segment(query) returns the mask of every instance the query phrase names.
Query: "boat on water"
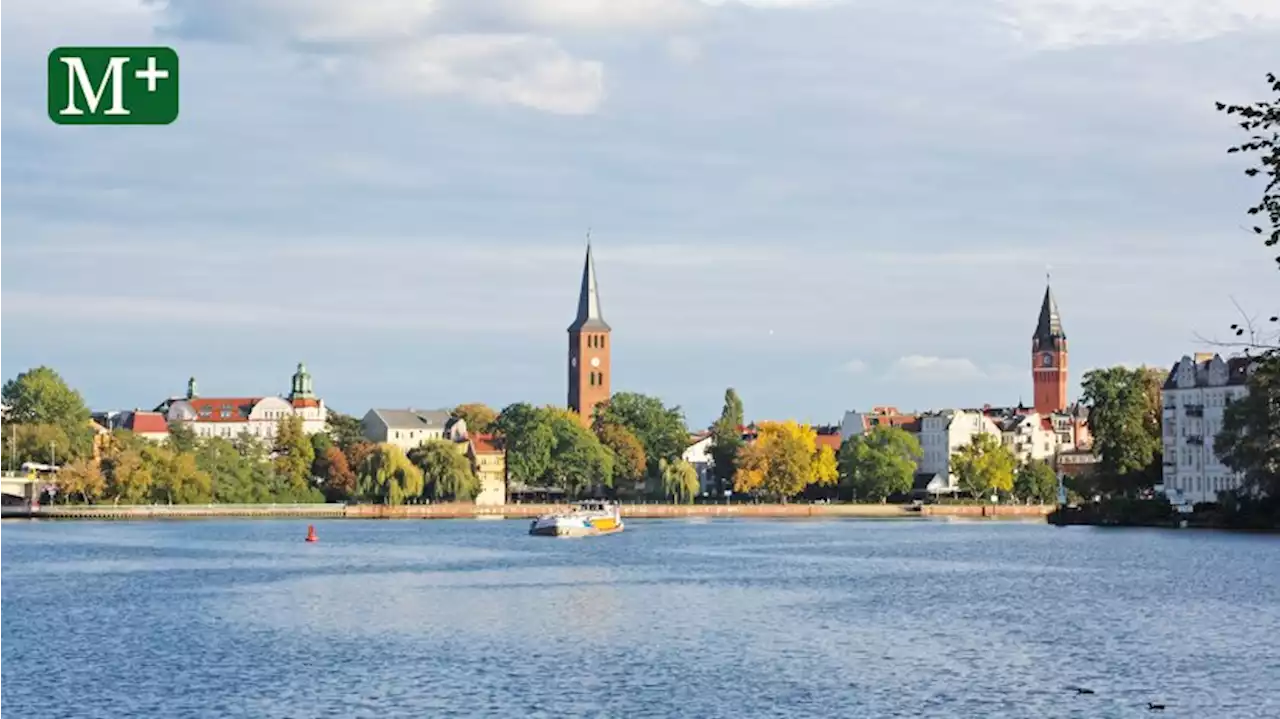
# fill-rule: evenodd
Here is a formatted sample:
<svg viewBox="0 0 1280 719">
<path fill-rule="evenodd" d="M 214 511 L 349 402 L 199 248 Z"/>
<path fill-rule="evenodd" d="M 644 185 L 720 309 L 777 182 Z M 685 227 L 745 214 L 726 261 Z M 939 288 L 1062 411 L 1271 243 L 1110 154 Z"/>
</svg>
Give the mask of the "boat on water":
<svg viewBox="0 0 1280 719">
<path fill-rule="evenodd" d="M 624 528 L 619 504 L 599 500 L 586 500 L 578 503 L 575 508 L 569 511 L 538 516 L 531 524 L 530 534 L 540 536 L 573 537 L 594 536 L 621 532 Z"/>
</svg>

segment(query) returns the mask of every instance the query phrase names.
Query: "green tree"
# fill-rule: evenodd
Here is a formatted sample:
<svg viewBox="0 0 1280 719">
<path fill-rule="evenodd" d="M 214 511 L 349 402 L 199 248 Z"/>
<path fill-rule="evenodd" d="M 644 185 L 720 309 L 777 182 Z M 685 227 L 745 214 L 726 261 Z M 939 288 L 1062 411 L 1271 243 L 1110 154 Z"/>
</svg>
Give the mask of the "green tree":
<svg viewBox="0 0 1280 719">
<path fill-rule="evenodd" d="M 375 451 L 370 454 L 367 467 L 358 470 L 358 484 L 360 492 L 366 499 L 384 504 L 393 505 L 405 504 L 405 500 L 422 496 L 424 488 L 424 480 L 421 470 L 413 464 L 397 446 L 383 443 L 378 445 Z"/>
<path fill-rule="evenodd" d="M 164 446 L 157 446 L 143 453 L 144 461 L 151 463 L 152 485 L 152 496 L 154 500 L 171 504 L 207 503 L 212 500 L 212 481 L 209 475 L 199 469 L 193 455 L 186 453 L 176 453 Z"/>
<path fill-rule="evenodd" d="M 556 444 L 556 438 L 547 414 L 527 403 L 516 403 L 505 408 L 493 425 L 493 430 L 504 438 L 506 449 L 506 459 L 508 475 L 511 480 L 528 485 L 538 485 L 550 467 L 552 452 Z"/>
<path fill-rule="evenodd" d="M 1018 468 L 1014 479 L 1013 494 L 1020 499 L 1029 500 L 1044 504 L 1056 502 L 1058 482 L 1057 475 L 1049 464 L 1040 460 L 1032 460 L 1023 464 Z"/>
<path fill-rule="evenodd" d="M 669 497 L 676 503 L 691 504 L 699 493 L 700 485 L 697 470 L 685 460 L 678 460 L 671 462 L 660 460 L 659 465 L 662 482 L 664 497 Z"/>
<path fill-rule="evenodd" d="M 296 496 L 304 494 L 311 485 L 310 479 L 312 466 L 315 458 L 315 451 L 311 441 L 304 431 L 302 418 L 296 415 L 289 415 L 278 421 L 277 433 L 274 445 L 274 462 L 275 470 L 290 494 Z"/>
<path fill-rule="evenodd" d="M 646 470 L 646 460 L 643 447 L 635 436 L 626 428 L 615 424 L 604 424 L 598 432 L 599 441 L 611 452 L 613 459 L 613 481 L 615 487 L 631 488 L 644 479 Z"/>
<path fill-rule="evenodd" d="M 1222 427 L 1214 440 L 1214 450 L 1227 467 L 1244 475 L 1249 493 L 1263 495 L 1273 500 L 1280 500 L 1280 355 L 1272 353 L 1255 360 L 1254 368 L 1247 380 L 1248 394 L 1235 400 L 1224 410 Z M 1275 506 L 1280 511 L 1280 501 L 1275 501 Z"/>
<path fill-rule="evenodd" d="M 169 422 L 168 427 L 169 434 L 166 440 L 170 447 L 178 452 L 195 452 L 199 444 L 199 440 L 196 435 L 194 429 L 182 422 Z"/>
<path fill-rule="evenodd" d="M 194 454 L 197 468 L 209 475 L 211 482 L 211 493 L 215 502 L 234 504 L 264 503 L 272 500 L 270 489 L 272 477 L 269 465 L 262 461 L 255 461 L 242 456 L 232 441 L 221 437 L 209 437 L 202 440 Z"/>
<path fill-rule="evenodd" d="M 471 501 L 479 491 L 479 482 L 468 460 L 453 443 L 445 440 L 429 440 L 410 451 L 408 456 L 411 462 L 421 470 L 425 486 L 425 494 L 435 500 Z"/>
<path fill-rule="evenodd" d="M 841 484 L 849 489 L 853 497 L 860 500 L 883 501 L 891 495 L 909 492 L 912 488 L 914 477 L 922 452 L 919 442 L 914 435 L 898 427 L 876 426 L 866 433 L 852 436 L 842 444 L 838 460 Z"/>
<path fill-rule="evenodd" d="M 327 411 L 326 422 L 326 432 L 337 446 L 346 452 L 354 445 L 366 441 L 360 419 L 331 409 Z"/>
<path fill-rule="evenodd" d="M 1017 461 L 1014 454 L 1002 444 L 998 436 L 984 432 L 973 435 L 969 443 L 959 448 L 951 457 L 952 470 L 957 477 L 961 489 L 976 498 L 995 492 L 1011 493 Z"/>
<path fill-rule="evenodd" d="M 720 417 L 713 423 L 711 430 L 712 437 L 710 453 L 712 460 L 712 470 L 720 493 L 731 488 L 737 469 L 737 457 L 744 444 L 742 437 L 742 427 L 745 423 L 743 403 L 733 387 L 725 391 L 724 404 Z"/>
<path fill-rule="evenodd" d="M 686 448 L 689 437 L 682 412 L 679 407 L 665 407 L 658 398 L 635 393 L 624 392 L 615 394 L 608 400 L 597 405 L 593 417 L 593 426 L 597 431 L 606 424 L 616 424 L 624 427 L 634 434 L 644 448 L 650 472 L 657 472 L 658 460 L 673 461 L 681 456 Z"/>
<path fill-rule="evenodd" d="M 1154 483 L 1153 466 L 1158 474 L 1161 447 L 1160 408 L 1159 398 L 1163 372 L 1145 367 L 1134 369 L 1119 366 L 1086 372 L 1083 379 L 1083 400 L 1089 409 L 1089 425 L 1099 462 L 1096 468 L 1098 483 L 1105 491 L 1134 494 L 1143 487 Z"/>
<path fill-rule="evenodd" d="M 18 425 L 51 425 L 60 429 L 68 442 L 71 458 L 91 456 L 93 431 L 90 427 L 90 413 L 80 393 L 69 387 L 52 368 L 40 366 L 22 373 L 5 384 L 1 393 L 4 403 L 10 406 L 8 421 Z"/>
<path fill-rule="evenodd" d="M 62 428 L 52 424 L 10 424 L 5 426 L 6 430 L 3 444 L 5 468 L 16 467 L 26 462 L 61 465 L 72 461 L 74 454 L 71 448 L 71 442 Z"/>
<path fill-rule="evenodd" d="M 591 491 L 613 486 L 613 457 L 595 435 L 582 425 L 577 415 L 558 408 L 543 408 L 554 442 L 544 482 L 564 490 L 568 497 L 579 497 Z"/>
<path fill-rule="evenodd" d="M 457 406 L 451 412 L 452 418 L 464 420 L 469 433 L 486 434 L 492 430 L 492 426 L 497 418 L 497 414 L 493 409 L 482 403 L 465 403 Z"/>
</svg>

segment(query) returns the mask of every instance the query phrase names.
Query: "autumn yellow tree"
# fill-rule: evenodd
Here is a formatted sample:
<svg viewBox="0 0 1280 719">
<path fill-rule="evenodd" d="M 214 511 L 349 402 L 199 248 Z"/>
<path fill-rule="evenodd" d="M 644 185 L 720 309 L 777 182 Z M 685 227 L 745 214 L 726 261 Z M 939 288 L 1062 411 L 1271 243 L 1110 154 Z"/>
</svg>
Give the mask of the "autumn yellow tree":
<svg viewBox="0 0 1280 719">
<path fill-rule="evenodd" d="M 69 498 L 77 496 L 83 503 L 91 503 L 101 496 L 105 489 L 105 480 L 98 464 L 88 459 L 77 459 L 61 467 L 57 475 L 57 485 L 62 495 Z"/>
<path fill-rule="evenodd" d="M 992 492 L 1008 493 L 1012 491 L 1017 464 L 1017 459 L 1009 449 L 1003 446 L 997 435 L 978 433 L 973 436 L 969 443 L 959 448 L 951 457 L 951 464 L 961 489 L 978 498 Z"/>
<path fill-rule="evenodd" d="M 820 453 L 816 447 L 816 432 L 810 425 L 787 422 L 760 422 L 756 441 L 740 451 L 734 485 L 735 492 L 755 494 L 776 501 L 786 501 L 812 483 L 827 485 L 836 483 L 838 475 L 834 453 L 827 447 Z"/>
</svg>

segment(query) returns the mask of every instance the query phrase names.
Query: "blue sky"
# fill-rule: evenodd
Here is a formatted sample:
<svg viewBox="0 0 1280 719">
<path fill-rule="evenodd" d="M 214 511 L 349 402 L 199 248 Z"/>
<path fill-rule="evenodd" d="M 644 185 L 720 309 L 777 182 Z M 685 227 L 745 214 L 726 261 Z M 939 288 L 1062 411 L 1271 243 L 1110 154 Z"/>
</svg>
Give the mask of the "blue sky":
<svg viewBox="0 0 1280 719">
<path fill-rule="evenodd" d="M 1242 229 L 1262 187 L 1242 175 L 1242 159 L 1223 152 L 1243 135 L 1212 103 L 1262 99 L 1265 71 L 1279 71 L 1280 6 L 1272 0 L 873 0 L 700 2 L 696 0 L 233 0 L 10 0 L 3 11 L 3 372 L 6 379 L 35 364 L 52 364 L 98 408 L 150 407 L 197 377 L 205 395 L 285 393 L 295 362 L 306 360 L 329 406 L 359 414 L 371 407 L 564 402 L 566 329 L 574 314 L 585 230 L 592 227 L 605 316 L 614 328 L 613 388 L 658 394 L 703 426 L 717 413 L 725 386 L 739 389 L 751 417 L 837 422 L 844 410 L 891 403 L 904 409 L 1030 401 L 1029 343 L 1049 266 L 1071 346 L 1073 394 L 1085 369 L 1119 363 L 1168 365 L 1237 319 L 1231 298 L 1259 314 L 1275 311 L 1277 277 L 1265 248 Z M 168 44 L 182 57 L 182 116 L 169 127 L 61 127 L 45 115 L 45 57 L 55 45 Z"/>
</svg>

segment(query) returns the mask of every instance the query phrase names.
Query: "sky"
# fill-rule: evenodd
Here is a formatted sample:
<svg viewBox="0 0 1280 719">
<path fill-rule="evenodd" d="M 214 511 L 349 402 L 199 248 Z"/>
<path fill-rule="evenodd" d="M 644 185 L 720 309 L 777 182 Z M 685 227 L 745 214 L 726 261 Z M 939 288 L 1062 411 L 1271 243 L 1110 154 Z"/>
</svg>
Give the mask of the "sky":
<svg viewBox="0 0 1280 719">
<path fill-rule="evenodd" d="M 650 393 L 684 409 L 690 426 L 706 426 L 719 412 L 726 386 L 738 389 L 750 418 L 839 423 L 844 411 L 891 404 L 904 410 L 1031 402 L 1030 341 L 1049 272 L 1069 342 L 1072 398 L 1085 370 L 1118 364 L 1167 366 L 1225 336 L 1239 313 L 1274 314 L 1278 278 L 1269 251 L 1244 228 L 1263 187 L 1243 174 L 1245 158 L 1224 152 L 1245 134 L 1212 104 L 1264 100 L 1266 71 L 1280 72 L 1280 3 L 1267 0 L 366 0 L 8 0 L 2 13 L 2 358 L 5 380 L 40 363 L 54 367 L 97 409 L 151 408 L 196 377 L 204 396 L 285 394 L 296 363 L 305 361 L 329 407 L 357 415 L 372 407 L 442 407 L 468 401 L 565 403 L 567 341 L 590 227 L 605 319 L 613 326 L 612 390 Z M 46 116 L 46 56 L 57 45 L 171 45 L 181 57 L 181 116 L 161 127 L 58 127 Z"/>
</svg>

